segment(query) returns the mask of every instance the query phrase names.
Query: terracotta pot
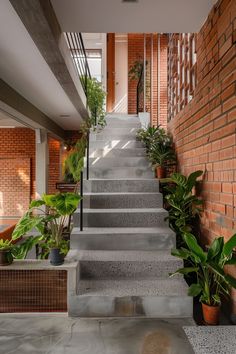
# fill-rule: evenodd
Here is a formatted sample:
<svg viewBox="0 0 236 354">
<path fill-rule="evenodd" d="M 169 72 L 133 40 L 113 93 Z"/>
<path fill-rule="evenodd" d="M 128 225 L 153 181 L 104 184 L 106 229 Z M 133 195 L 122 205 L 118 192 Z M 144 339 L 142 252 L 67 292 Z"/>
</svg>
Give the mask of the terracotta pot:
<svg viewBox="0 0 236 354">
<path fill-rule="evenodd" d="M 157 166 L 156 169 L 156 177 L 159 179 L 165 178 L 166 173 L 165 168 L 161 166 Z"/>
<path fill-rule="evenodd" d="M 8 250 L 0 250 L 0 266 L 7 266 L 11 264 L 12 264 L 13 260 L 13 258 L 11 252 Z"/>
<path fill-rule="evenodd" d="M 206 304 L 202 303 L 202 310 L 203 314 L 204 322 L 209 325 L 218 325 L 219 323 L 220 305 L 216 306 L 210 306 Z"/>
</svg>

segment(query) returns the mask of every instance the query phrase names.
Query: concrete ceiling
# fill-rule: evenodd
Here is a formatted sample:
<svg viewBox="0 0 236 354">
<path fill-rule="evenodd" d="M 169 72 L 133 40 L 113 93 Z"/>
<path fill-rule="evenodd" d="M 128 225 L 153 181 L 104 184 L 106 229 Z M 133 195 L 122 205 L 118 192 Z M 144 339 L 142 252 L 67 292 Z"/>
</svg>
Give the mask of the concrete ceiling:
<svg viewBox="0 0 236 354">
<path fill-rule="evenodd" d="M 52 72 L 39 51 L 17 14 L 8 0 L 0 0 L 0 77 L 20 94 L 64 129 L 78 129 L 81 119 L 78 113 Z"/>
<path fill-rule="evenodd" d="M 4 112 L 0 110 L 0 128 L 10 128 L 21 127 L 25 127 L 25 125 L 24 125 L 18 121 L 17 121 L 13 119 L 7 114 Z"/>
<path fill-rule="evenodd" d="M 131 32 L 151 33 L 158 32 L 162 33 L 185 32 L 198 32 L 207 17 L 209 11 L 217 0 L 138 0 L 135 2 L 125 2 L 121 0 L 51 0 L 58 19 L 63 31 L 80 32 L 114 32 L 118 33 Z"/>
</svg>

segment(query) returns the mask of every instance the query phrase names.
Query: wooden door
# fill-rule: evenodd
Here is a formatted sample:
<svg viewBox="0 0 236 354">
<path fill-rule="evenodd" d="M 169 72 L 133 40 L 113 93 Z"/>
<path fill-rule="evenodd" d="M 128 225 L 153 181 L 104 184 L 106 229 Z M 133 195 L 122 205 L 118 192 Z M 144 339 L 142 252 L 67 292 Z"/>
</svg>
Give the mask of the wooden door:
<svg viewBox="0 0 236 354">
<path fill-rule="evenodd" d="M 115 100 L 115 34 L 113 33 L 108 33 L 107 36 L 107 112 L 112 112 L 114 108 Z"/>
</svg>

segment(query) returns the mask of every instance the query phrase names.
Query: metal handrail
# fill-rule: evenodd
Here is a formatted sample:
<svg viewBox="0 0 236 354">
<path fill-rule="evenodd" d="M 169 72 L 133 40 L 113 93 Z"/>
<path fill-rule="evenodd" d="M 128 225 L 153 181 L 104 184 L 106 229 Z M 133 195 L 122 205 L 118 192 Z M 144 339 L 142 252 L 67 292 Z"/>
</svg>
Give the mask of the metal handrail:
<svg viewBox="0 0 236 354">
<path fill-rule="evenodd" d="M 136 100 L 136 113 L 138 114 L 141 110 L 140 106 L 141 98 L 145 99 L 144 98 L 144 69 L 143 65 L 142 65 L 139 78 L 137 85 Z"/>
<path fill-rule="evenodd" d="M 87 58 L 86 51 L 84 45 L 83 38 L 81 33 L 70 32 L 66 32 L 65 35 L 69 49 L 70 49 L 71 54 L 76 70 L 81 82 L 86 98 L 88 95 L 88 87 L 87 85 L 89 77 L 91 80 L 91 75 Z"/>
<path fill-rule="evenodd" d="M 65 35 L 67 42 L 69 48 L 71 53 L 75 68 L 80 79 L 81 84 L 83 89 L 87 99 L 88 97 L 88 79 L 91 79 L 91 75 L 88 62 L 85 48 L 82 35 L 81 33 L 67 32 L 66 31 Z M 81 198 L 80 205 L 80 230 L 83 231 L 83 171 L 81 171 L 80 178 L 80 194 Z M 89 180 L 89 130 L 87 133 L 86 166 L 86 179 Z"/>
</svg>

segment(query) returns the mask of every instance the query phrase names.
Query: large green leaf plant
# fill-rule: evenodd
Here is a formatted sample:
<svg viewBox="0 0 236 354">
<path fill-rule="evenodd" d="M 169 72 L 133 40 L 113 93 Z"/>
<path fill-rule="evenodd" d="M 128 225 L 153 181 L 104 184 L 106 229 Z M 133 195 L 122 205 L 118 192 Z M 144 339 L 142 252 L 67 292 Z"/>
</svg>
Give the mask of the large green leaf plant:
<svg viewBox="0 0 236 354">
<path fill-rule="evenodd" d="M 167 219 L 169 219 L 170 227 L 175 231 L 177 235 L 181 235 L 185 232 L 191 232 L 193 225 L 195 219 L 201 214 L 203 201 L 197 197 L 194 193 L 193 189 L 197 184 L 197 180 L 204 172 L 199 170 L 192 173 L 187 177 L 179 173 L 173 173 L 170 178 L 166 179 L 165 181 L 167 184 L 165 188 L 165 199 L 168 205 L 167 210 L 168 208 L 169 215 Z"/>
<path fill-rule="evenodd" d="M 226 274 L 224 269 L 225 265 L 236 265 L 236 260 L 233 256 L 233 250 L 236 246 L 236 233 L 225 243 L 223 237 L 216 238 L 212 243 L 208 251 L 209 252 L 204 252 L 200 245 L 199 245 L 195 236 L 190 233 L 184 233 L 183 237 L 187 246 L 172 250 L 172 255 L 184 260 L 187 261 L 188 266 L 179 269 L 169 275 L 172 276 L 179 274 L 186 275 L 192 273 L 196 273 L 196 282 L 192 284 L 189 288 L 188 294 L 191 296 L 196 296 L 200 295 L 200 302 L 204 303 L 210 306 L 220 305 L 223 297 L 229 296 L 231 287 L 236 288 L 236 279 L 228 274 Z"/>
<path fill-rule="evenodd" d="M 58 193 L 60 194 L 44 195 L 43 194 L 42 199 L 33 200 L 30 205 L 29 209 L 19 221 L 14 230 L 11 239 L 16 240 L 30 232 L 35 230 L 39 233 L 38 238 L 41 243 L 42 247 L 49 248 L 59 248 L 62 253 L 66 254 L 68 250 L 67 242 L 63 238 L 63 232 L 69 216 L 75 211 L 81 199 L 79 195 L 75 193 Z"/>
</svg>

